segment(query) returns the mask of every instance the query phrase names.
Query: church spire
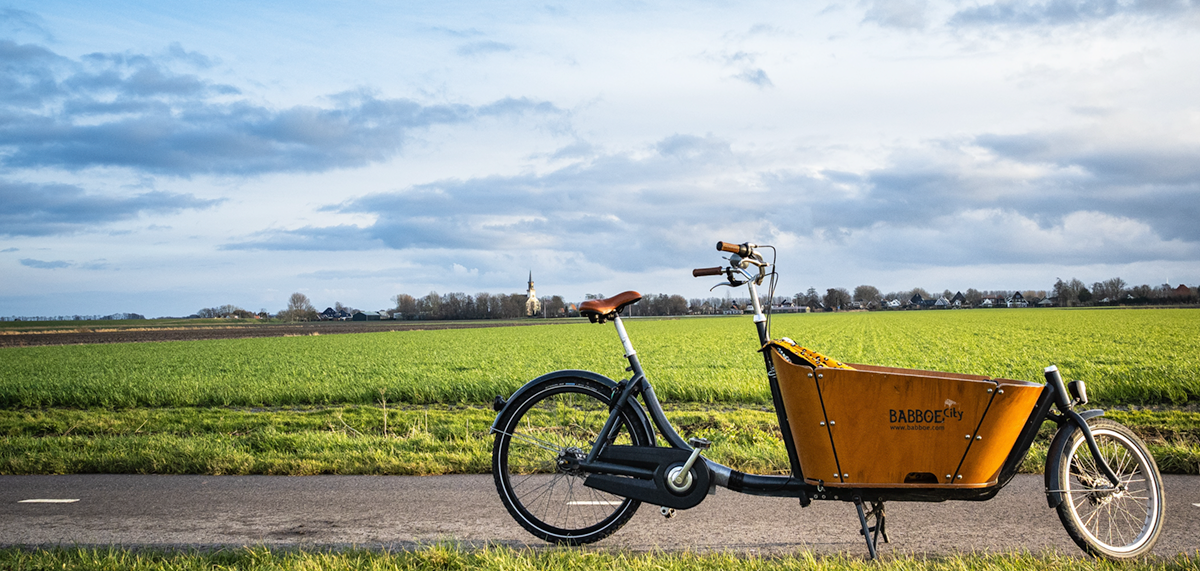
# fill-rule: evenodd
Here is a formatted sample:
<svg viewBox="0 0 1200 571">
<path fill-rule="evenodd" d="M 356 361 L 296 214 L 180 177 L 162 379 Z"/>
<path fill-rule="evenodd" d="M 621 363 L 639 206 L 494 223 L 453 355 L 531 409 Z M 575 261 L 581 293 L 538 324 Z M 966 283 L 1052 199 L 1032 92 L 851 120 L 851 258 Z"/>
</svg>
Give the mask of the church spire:
<svg viewBox="0 0 1200 571">
<path fill-rule="evenodd" d="M 540 302 L 537 298 L 531 271 L 530 270 L 528 283 L 526 307 L 526 315 L 532 317 L 537 315 L 541 310 L 541 306 Z"/>
</svg>

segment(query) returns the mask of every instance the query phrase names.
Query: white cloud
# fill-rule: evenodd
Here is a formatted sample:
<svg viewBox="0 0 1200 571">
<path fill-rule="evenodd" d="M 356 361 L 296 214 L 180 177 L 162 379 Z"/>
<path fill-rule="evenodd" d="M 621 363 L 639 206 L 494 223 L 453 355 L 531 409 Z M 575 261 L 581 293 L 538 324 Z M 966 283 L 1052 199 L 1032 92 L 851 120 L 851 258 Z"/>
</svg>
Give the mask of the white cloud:
<svg viewBox="0 0 1200 571">
<path fill-rule="evenodd" d="M 316 6 L 304 12 L 257 4 L 232 23 L 215 6 L 179 4 L 160 12 L 129 6 L 46 4 L 33 13 L 9 10 L 0 37 L 8 82 L 0 81 L 2 190 L 17 194 L 12 212 L 41 215 L 0 218 L 0 314 L 133 311 L 180 314 L 223 302 L 278 309 L 290 291 L 325 292 L 357 307 L 377 307 L 399 291 L 519 291 L 531 268 L 541 290 L 568 296 L 625 289 L 703 294 L 685 270 L 714 263 L 713 241 L 749 239 L 779 245 L 786 289 L 841 286 L 1023 288 L 1076 272 L 1086 281 L 1121 275 L 1129 282 L 1199 281 L 1200 205 L 1200 77 L 1195 2 L 914 2 L 577 5 L 552 10 L 440 4 Z M 130 292 L 156 307 L 57 307 L 65 298 L 85 303 Z"/>
</svg>

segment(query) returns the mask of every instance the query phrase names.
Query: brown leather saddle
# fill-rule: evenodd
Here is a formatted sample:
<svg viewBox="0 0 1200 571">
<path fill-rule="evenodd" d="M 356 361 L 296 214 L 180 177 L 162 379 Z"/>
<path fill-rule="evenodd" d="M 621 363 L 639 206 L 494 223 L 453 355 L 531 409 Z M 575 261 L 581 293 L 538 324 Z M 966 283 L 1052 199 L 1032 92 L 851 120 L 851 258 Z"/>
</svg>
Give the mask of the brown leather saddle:
<svg viewBox="0 0 1200 571">
<path fill-rule="evenodd" d="M 578 308 L 581 315 L 587 316 L 592 323 L 603 323 L 616 317 L 625 307 L 641 300 L 643 295 L 635 291 L 627 291 L 605 299 L 584 301 Z"/>
</svg>

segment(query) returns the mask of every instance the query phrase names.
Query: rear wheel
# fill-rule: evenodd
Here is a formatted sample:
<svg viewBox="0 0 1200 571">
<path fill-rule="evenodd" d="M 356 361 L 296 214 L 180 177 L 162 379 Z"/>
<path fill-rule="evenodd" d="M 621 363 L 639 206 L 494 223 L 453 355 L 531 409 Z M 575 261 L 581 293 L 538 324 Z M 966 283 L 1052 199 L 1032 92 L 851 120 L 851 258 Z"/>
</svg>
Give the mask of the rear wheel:
<svg viewBox="0 0 1200 571">
<path fill-rule="evenodd" d="M 1119 478 L 1121 485 L 1115 488 L 1099 467 L 1081 431 L 1076 430 L 1064 449 L 1055 476 L 1058 490 L 1062 490 L 1064 497 L 1057 509 L 1061 521 L 1074 542 L 1091 555 L 1117 559 L 1133 558 L 1148 553 L 1158 538 L 1163 520 L 1164 495 L 1159 471 L 1144 443 L 1127 428 L 1113 421 L 1101 418 L 1088 421 L 1089 426 L 1104 460 Z"/>
<path fill-rule="evenodd" d="M 513 412 L 498 425 L 493 449 L 493 473 L 497 489 L 505 506 L 517 522 L 536 536 L 555 543 L 578 544 L 595 542 L 613 533 L 627 522 L 638 509 L 640 502 L 587 487 L 583 483 L 587 476 L 577 465 L 591 450 L 608 417 L 612 389 L 599 382 L 578 378 L 553 380 L 507 404 Z M 652 446 L 644 424 L 631 405 L 622 409 L 610 444 Z"/>
</svg>

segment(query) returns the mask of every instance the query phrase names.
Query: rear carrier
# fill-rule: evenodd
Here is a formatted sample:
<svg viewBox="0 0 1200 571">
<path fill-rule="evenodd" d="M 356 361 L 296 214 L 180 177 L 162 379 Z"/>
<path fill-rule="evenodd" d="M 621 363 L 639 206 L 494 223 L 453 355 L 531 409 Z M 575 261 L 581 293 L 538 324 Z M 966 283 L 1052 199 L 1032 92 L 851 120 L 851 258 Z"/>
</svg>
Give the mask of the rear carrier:
<svg viewBox="0 0 1200 571">
<path fill-rule="evenodd" d="M 832 488 L 985 488 L 996 485 L 1003 465 L 1042 393 L 1043 385 L 1030 382 L 951 373 L 840 363 L 784 339 L 768 342 L 768 346 L 805 482 Z"/>
</svg>

